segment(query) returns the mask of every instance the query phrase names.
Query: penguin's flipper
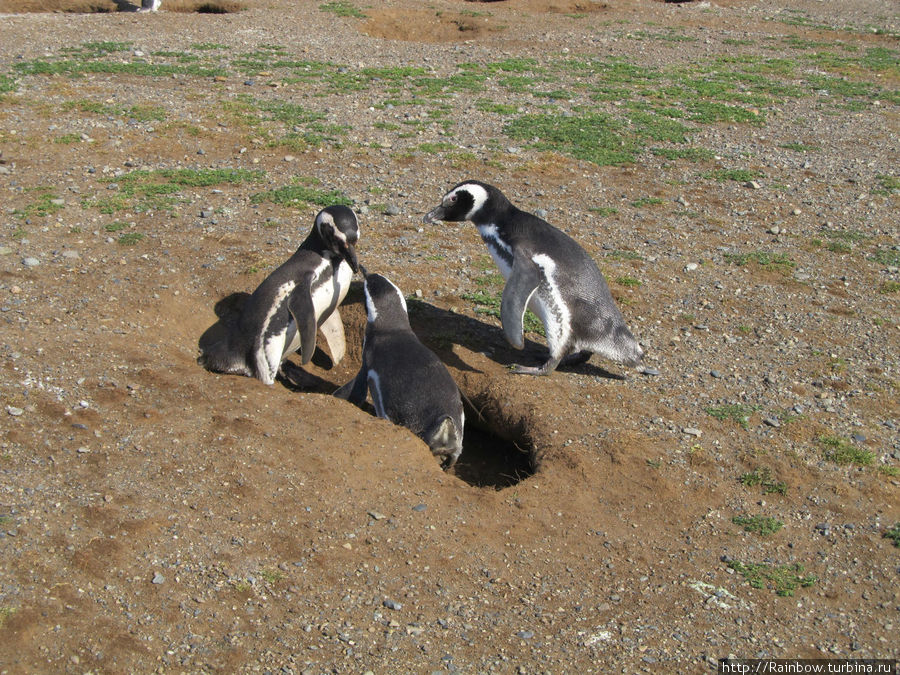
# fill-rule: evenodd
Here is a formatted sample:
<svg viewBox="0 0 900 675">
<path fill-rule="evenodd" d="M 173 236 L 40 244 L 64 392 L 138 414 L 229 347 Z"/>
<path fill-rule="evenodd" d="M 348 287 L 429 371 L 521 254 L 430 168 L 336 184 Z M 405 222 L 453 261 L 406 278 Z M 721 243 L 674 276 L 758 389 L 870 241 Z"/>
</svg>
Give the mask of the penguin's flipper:
<svg viewBox="0 0 900 675">
<path fill-rule="evenodd" d="M 301 290 L 292 294 L 290 299 L 289 310 L 293 318 L 300 336 L 301 364 L 306 365 L 311 360 L 315 351 L 317 326 L 316 314 L 311 295 L 308 291 Z M 310 288 L 307 283 L 306 288 Z"/>
<path fill-rule="evenodd" d="M 327 343 L 331 356 L 332 364 L 337 365 L 343 358 L 346 351 L 346 343 L 344 329 L 341 317 L 338 309 L 336 306 L 334 310 L 330 315 L 321 325 L 320 329 Z"/>
<path fill-rule="evenodd" d="M 541 282 L 541 270 L 537 264 L 517 249 L 514 255 L 512 268 L 503 292 L 501 304 L 501 321 L 504 334 L 507 340 L 513 347 L 520 349 L 524 348 L 524 331 L 523 324 L 524 316 L 529 301 Z"/>
<path fill-rule="evenodd" d="M 358 406 L 362 405 L 366 399 L 368 383 L 368 370 L 364 363 L 355 377 L 344 385 L 334 392 L 333 396 L 346 400 Z"/>
</svg>

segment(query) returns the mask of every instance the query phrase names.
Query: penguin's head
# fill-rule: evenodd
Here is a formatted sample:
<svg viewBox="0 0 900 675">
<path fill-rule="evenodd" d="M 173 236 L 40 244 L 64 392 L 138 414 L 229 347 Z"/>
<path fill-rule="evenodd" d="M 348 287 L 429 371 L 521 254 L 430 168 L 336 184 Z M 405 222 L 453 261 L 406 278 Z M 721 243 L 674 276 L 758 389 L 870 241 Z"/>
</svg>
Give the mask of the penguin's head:
<svg viewBox="0 0 900 675">
<path fill-rule="evenodd" d="M 479 212 L 483 209 L 488 199 L 499 192 L 496 188 L 479 181 L 469 180 L 458 184 L 444 195 L 440 205 L 433 209 L 424 216 L 424 222 L 429 224 L 439 220 L 453 222 L 471 220 L 477 220 Z"/>
<path fill-rule="evenodd" d="M 346 261 L 353 271 L 357 272 L 359 268 L 355 247 L 359 237 L 359 226 L 355 213 L 349 208 L 342 205 L 333 205 L 325 208 L 318 213 L 315 220 L 315 227 L 319 235 L 331 251 Z"/>
<path fill-rule="evenodd" d="M 399 328 L 409 326 L 406 301 L 400 289 L 383 275 L 365 272 L 365 293 L 367 316 L 368 323 Z"/>
</svg>

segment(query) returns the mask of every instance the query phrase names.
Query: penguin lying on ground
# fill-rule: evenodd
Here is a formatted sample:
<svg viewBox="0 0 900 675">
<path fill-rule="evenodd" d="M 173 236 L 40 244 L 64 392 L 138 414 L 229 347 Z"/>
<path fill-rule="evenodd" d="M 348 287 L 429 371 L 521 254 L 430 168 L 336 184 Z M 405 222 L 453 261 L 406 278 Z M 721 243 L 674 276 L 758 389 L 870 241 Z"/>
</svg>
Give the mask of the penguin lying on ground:
<svg viewBox="0 0 900 675">
<path fill-rule="evenodd" d="M 526 309 L 531 309 L 543 323 L 550 353 L 549 359 L 540 367 L 516 366 L 513 372 L 548 376 L 561 363 L 568 365 L 583 363 L 594 353 L 629 366 L 638 365 L 644 353 L 627 327 L 604 278 L 596 264 L 583 248 L 567 235 L 536 216 L 518 209 L 496 188 L 481 182 L 470 180 L 458 184 L 443 197 L 441 204 L 425 215 L 424 222 L 470 220 L 475 224 L 492 257 L 506 280 L 501 303 L 501 321 L 504 334 L 509 343 L 517 349 L 524 348 L 523 319 Z"/>
<path fill-rule="evenodd" d="M 336 364 L 343 358 L 346 346 L 343 326 L 338 307 L 346 295 L 353 273 L 359 270 L 355 246 L 358 240 L 359 228 L 355 214 L 347 206 L 329 206 L 318 213 L 312 231 L 292 256 L 266 278 L 244 304 L 239 319 L 227 328 L 227 332 L 221 340 L 202 348 L 198 363 L 209 370 L 255 377 L 267 384 L 272 385 L 284 359 L 299 348 L 303 365 L 310 361 L 315 350 L 317 329 L 321 329 L 330 349 L 332 361 Z"/>
<path fill-rule="evenodd" d="M 408 428 L 428 444 L 433 454 L 442 459 L 443 468 L 448 469 L 455 464 L 462 450 L 464 414 L 460 393 L 453 379 L 439 358 L 420 342 L 410 327 L 405 299 L 399 289 L 384 276 L 369 273 L 362 267 L 365 278 L 367 321 L 363 347 L 362 365 L 356 377 L 336 391 L 334 395 L 359 405 L 365 401 L 368 390 L 371 394 L 377 416 Z"/>
</svg>

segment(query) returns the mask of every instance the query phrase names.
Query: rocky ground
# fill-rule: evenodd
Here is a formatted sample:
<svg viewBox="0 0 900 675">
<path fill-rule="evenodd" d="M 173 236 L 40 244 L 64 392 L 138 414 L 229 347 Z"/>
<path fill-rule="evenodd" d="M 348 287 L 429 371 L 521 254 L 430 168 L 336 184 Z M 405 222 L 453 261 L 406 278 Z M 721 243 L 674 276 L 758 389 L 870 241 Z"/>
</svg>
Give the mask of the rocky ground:
<svg viewBox="0 0 900 675">
<path fill-rule="evenodd" d="M 398 0 L 365 5 L 245 1 L 241 12 L 171 3 L 152 15 L 95 3 L 76 13 L 36 13 L 24 2 L 0 1 L 0 391 L 0 673 L 273 672 L 292 673 L 487 672 L 709 672 L 724 657 L 897 658 L 900 619 L 898 335 L 900 224 L 898 217 L 898 11 L 882 1 L 772 3 L 531 0 L 486 3 Z M 408 292 L 413 327 L 444 362 L 472 404 L 461 463 L 446 474 L 414 435 L 328 394 L 357 372 L 365 316 L 358 287 L 342 307 L 350 353 L 337 367 L 319 352 L 302 388 L 208 373 L 196 364 L 198 338 L 216 321 L 215 306 L 248 293 L 300 243 L 326 199 L 346 200 L 360 213 L 360 260 Z M 511 375 L 506 365 L 541 361 L 543 338 L 534 333 L 524 355 L 508 347 L 484 297 L 499 292 L 495 271 L 472 224 L 422 225 L 422 217 L 451 185 L 466 178 L 481 178 L 576 237 L 597 260 L 647 357 L 640 373 L 600 360 L 541 379 Z M 759 79 L 741 78 L 747 92 L 773 82 L 805 92 L 740 103 L 744 117 L 688 122 L 694 156 L 639 148 L 632 160 L 604 164 L 582 146 L 516 134 L 509 122 L 530 114 L 620 122 L 637 85 L 631 66 L 672 79 L 677 69 L 732 69 L 757 64 Z M 300 202 L 280 203 L 274 191 L 308 188 Z M 618 70 L 628 71 L 609 92 L 594 85 Z"/>
</svg>

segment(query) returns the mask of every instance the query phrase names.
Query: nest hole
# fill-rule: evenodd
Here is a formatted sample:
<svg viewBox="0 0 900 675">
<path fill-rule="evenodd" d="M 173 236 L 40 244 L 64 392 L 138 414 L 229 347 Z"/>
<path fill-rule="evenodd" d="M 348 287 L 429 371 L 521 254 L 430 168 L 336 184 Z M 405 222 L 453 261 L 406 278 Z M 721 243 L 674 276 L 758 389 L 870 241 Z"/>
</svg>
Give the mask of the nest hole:
<svg viewBox="0 0 900 675">
<path fill-rule="evenodd" d="M 486 487 L 501 490 L 515 485 L 535 474 L 537 465 L 534 448 L 524 434 L 511 434 L 504 430 L 498 430 L 484 414 L 475 410 L 466 402 L 466 419 L 462 452 L 453 470 L 454 474 L 463 481 L 476 487 Z"/>
</svg>

